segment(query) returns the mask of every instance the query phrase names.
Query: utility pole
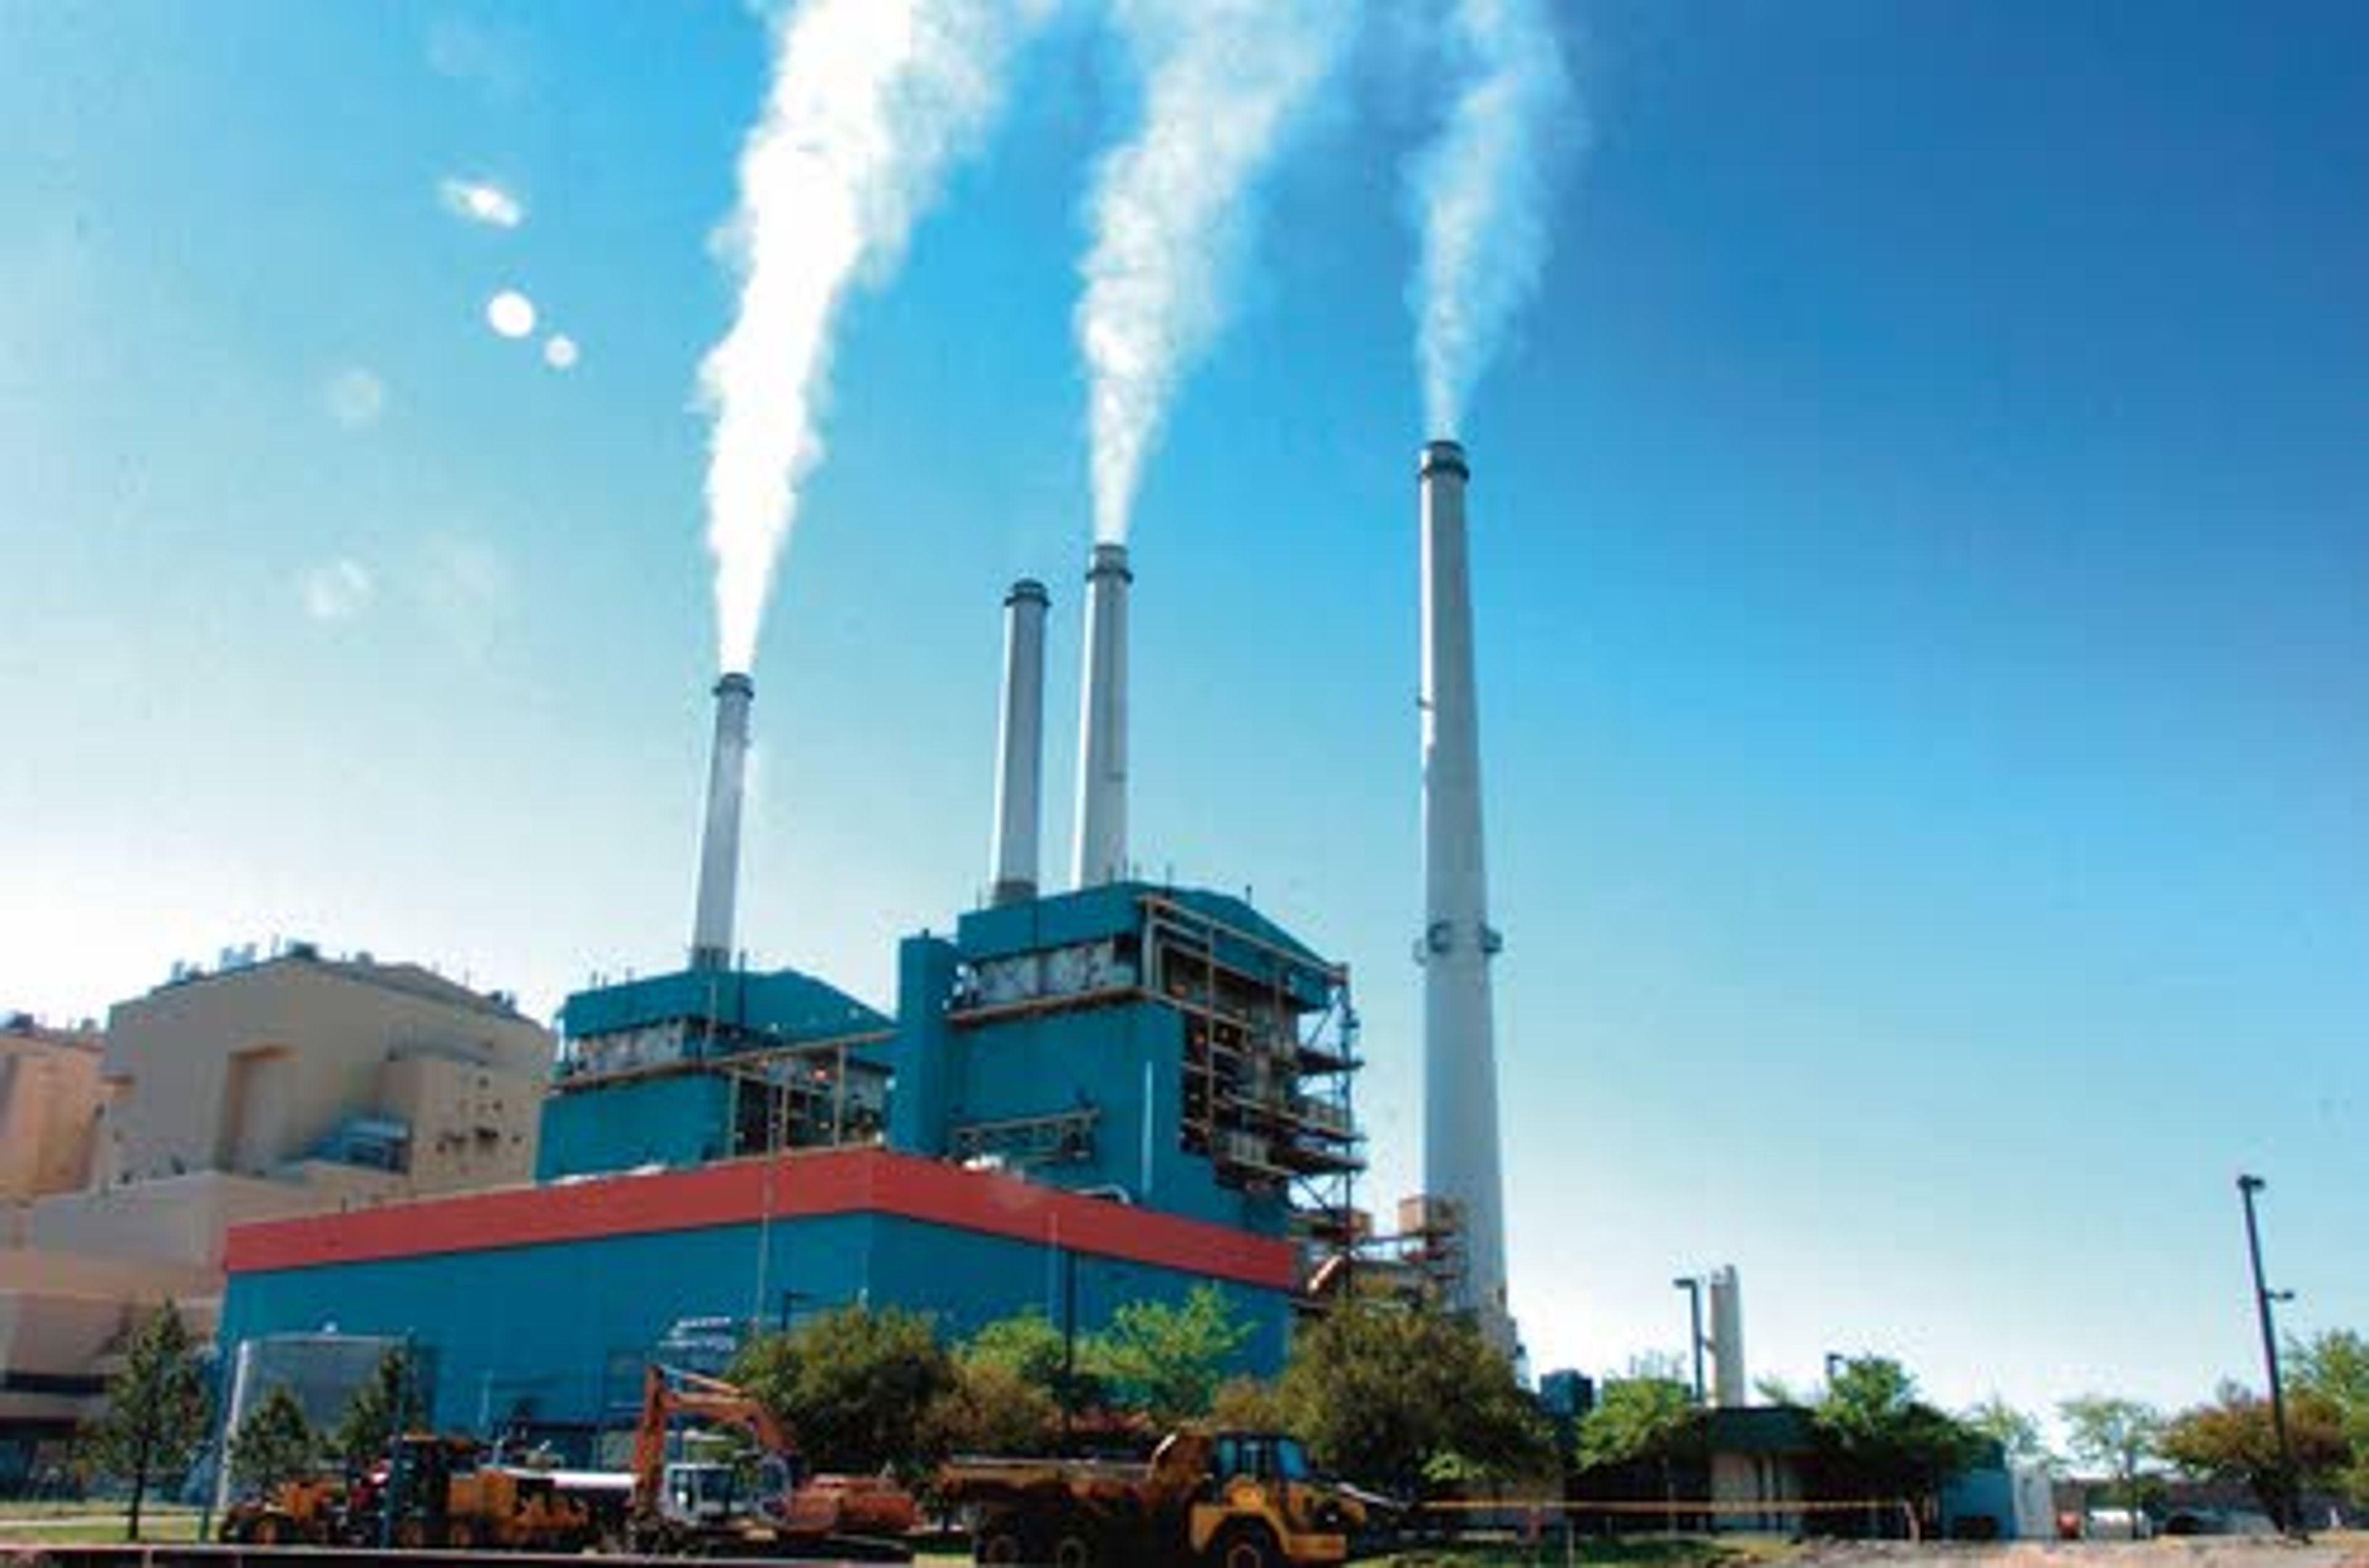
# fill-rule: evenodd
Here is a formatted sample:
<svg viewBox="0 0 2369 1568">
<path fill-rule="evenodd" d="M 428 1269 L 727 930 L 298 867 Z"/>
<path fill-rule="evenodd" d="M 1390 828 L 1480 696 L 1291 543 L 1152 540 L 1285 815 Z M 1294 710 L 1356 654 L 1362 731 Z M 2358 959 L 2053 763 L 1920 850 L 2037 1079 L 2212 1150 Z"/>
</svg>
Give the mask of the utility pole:
<svg viewBox="0 0 2369 1568">
<path fill-rule="evenodd" d="M 2283 1533 L 2301 1539 L 2299 1482 L 2285 1412 L 2274 1318 L 2274 1302 L 2293 1299 L 2293 1291 L 2272 1291 L 2266 1286 L 2255 1200 L 2268 1184 L 2257 1175 L 2240 1174 L 2237 1182 L 2244 1212 L 2251 1271 L 2269 1388 L 2269 1396 L 2280 1457 L 2279 1493 L 2282 1516 L 2278 1522 Z"/>
<path fill-rule="evenodd" d="M 1074 1423 L 1076 1391 L 1077 1297 L 1077 1259 L 1074 1250 L 1066 1249 L 1060 1253 L 1062 1271 L 1062 1320 L 1063 1351 L 1060 1405 L 1062 1421 L 1061 1443 L 1064 1458 L 1074 1454 Z"/>
</svg>

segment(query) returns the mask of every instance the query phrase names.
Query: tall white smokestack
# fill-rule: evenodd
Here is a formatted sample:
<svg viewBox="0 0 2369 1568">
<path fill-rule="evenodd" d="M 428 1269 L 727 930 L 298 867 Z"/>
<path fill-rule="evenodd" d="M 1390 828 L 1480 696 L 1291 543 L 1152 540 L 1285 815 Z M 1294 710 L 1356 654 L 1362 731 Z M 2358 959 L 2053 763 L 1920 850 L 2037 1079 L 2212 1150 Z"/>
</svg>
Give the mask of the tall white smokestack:
<svg viewBox="0 0 2369 1568">
<path fill-rule="evenodd" d="M 1043 583 L 1024 578 L 1013 585 L 1006 598 L 1006 635 L 991 867 L 991 902 L 998 906 L 1034 899 L 1038 892 L 1045 627 L 1049 600 Z"/>
<path fill-rule="evenodd" d="M 1074 883 L 1080 889 L 1118 880 L 1127 874 L 1127 600 L 1132 577 L 1126 545 L 1103 542 L 1093 546 L 1087 578 L 1088 590 L 1084 627 L 1085 667 L 1082 696 L 1080 767 L 1074 865 Z"/>
<path fill-rule="evenodd" d="M 1749 1402 L 1744 1351 L 1740 1283 L 1734 1267 L 1723 1266 L 1714 1269 L 1709 1276 L 1711 1354 L 1713 1358 L 1713 1402 L 1721 1408 L 1741 1408 Z"/>
<path fill-rule="evenodd" d="M 1507 1304 L 1490 966 L 1501 939 L 1488 923 L 1465 495 L 1469 473 L 1461 445 L 1443 439 L 1425 447 L 1420 465 L 1423 585 L 1421 725 L 1424 760 L 1425 928 L 1419 952 L 1425 967 L 1425 1186 L 1428 1195 L 1451 1201 L 1460 1215 L 1461 1268 L 1453 1305 L 1474 1313 L 1491 1340 L 1510 1353 L 1516 1340 Z"/>
<path fill-rule="evenodd" d="M 713 690 L 716 702 L 715 723 L 690 960 L 692 968 L 727 968 L 732 959 L 742 795 L 753 683 L 745 673 L 732 672 L 723 674 Z"/>
</svg>

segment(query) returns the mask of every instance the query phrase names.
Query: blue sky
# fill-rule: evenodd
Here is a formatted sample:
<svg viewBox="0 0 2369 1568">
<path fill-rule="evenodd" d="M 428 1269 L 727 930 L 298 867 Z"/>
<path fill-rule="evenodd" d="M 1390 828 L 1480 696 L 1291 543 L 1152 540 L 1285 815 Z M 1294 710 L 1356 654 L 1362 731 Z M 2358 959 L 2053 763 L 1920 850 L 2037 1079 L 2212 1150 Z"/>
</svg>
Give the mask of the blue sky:
<svg viewBox="0 0 2369 1568">
<path fill-rule="evenodd" d="M 1950 1402 L 2117 1391 L 2177 1403 L 2255 1370 L 2234 1174 L 2264 1173 L 2267 1242 L 2298 1328 L 2369 1324 L 2369 22 L 2353 6 L 1576 1 L 1564 6 L 1594 144 L 1558 198 L 1541 290 L 1470 408 L 1476 564 L 1515 1302 L 1539 1365 L 1607 1368 L 1684 1340 L 1676 1273 L 1738 1265 L 1752 1368 L 1812 1382 L 1826 1350 L 1897 1354 Z M 765 75 L 762 28 L 738 6 L 245 4 L 0 7 L 0 702 L 17 747 L 0 779 L 0 1005 L 91 1013 L 224 944 L 285 934 L 429 961 L 547 1009 L 589 974 L 670 965 L 686 938 L 713 647 L 693 375 L 733 302 L 709 246 Z M 1270 182 L 1230 329 L 1183 390 L 1137 509 L 1135 851 L 1154 870 L 1237 888 L 1355 967 L 1372 1064 L 1359 1088 L 1383 1204 L 1417 1173 L 1414 382 L 1402 167 L 1431 123 L 1415 8 L 1383 5 Z M 1025 55 L 1003 123 L 920 227 L 902 274 L 845 317 L 832 411 L 762 637 L 744 940 L 885 1003 L 898 934 L 950 921 L 985 882 L 1001 589 L 1024 571 L 1055 588 L 1047 841 L 1066 842 L 1087 470 L 1070 318 L 1092 160 L 1128 125 L 1133 86 L 1083 0 Z M 582 347 L 566 372 L 482 321 L 508 287 Z M 516 229 L 460 222 L 438 200 L 449 178 L 495 180 L 525 204 Z"/>
</svg>

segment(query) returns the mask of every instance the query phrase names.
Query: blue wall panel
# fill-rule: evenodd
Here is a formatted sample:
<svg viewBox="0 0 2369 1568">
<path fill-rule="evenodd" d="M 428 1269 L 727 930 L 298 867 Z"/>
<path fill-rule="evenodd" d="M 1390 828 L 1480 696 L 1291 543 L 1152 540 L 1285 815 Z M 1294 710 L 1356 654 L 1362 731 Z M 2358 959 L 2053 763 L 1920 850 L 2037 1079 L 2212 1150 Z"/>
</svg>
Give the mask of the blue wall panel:
<svg viewBox="0 0 2369 1568">
<path fill-rule="evenodd" d="M 1064 1261 L 1057 1248 L 879 1214 L 815 1218 L 234 1276 L 220 1328 L 226 1356 L 244 1338 L 334 1326 L 342 1333 L 409 1337 L 432 1352 L 438 1373 L 432 1418 L 441 1429 L 498 1427 L 525 1401 L 534 1421 L 562 1425 L 629 1419 L 639 1364 L 675 1322 L 690 1318 L 759 1319 L 768 1329 L 827 1308 L 859 1302 L 931 1312 L 947 1339 L 965 1337 L 986 1322 L 1034 1308 L 1060 1322 Z M 1198 1276 L 1081 1253 L 1075 1263 L 1080 1331 L 1101 1327 L 1123 1301 L 1183 1299 Z M 1285 1293 L 1221 1284 L 1231 1307 L 1254 1328 L 1239 1369 L 1267 1375 L 1281 1367 L 1289 1311 Z"/>
<path fill-rule="evenodd" d="M 606 1086 L 580 1088 L 549 1096 L 543 1106 L 536 1177 L 542 1183 L 567 1174 L 618 1173 L 653 1164 L 678 1169 L 704 1164 L 724 1157 L 730 1127 L 730 1078 L 704 1073 L 635 1079 Z"/>
<path fill-rule="evenodd" d="M 486 1412 L 498 1423 L 518 1399 L 532 1399 L 538 1420 L 566 1423 L 599 1420 L 612 1401 L 638 1391 L 610 1387 L 612 1363 L 637 1362 L 680 1318 L 721 1317 L 741 1322 L 760 1314 L 772 1327 L 784 1311 L 856 1300 L 864 1295 L 873 1217 L 834 1216 L 763 1226 L 765 1265 L 760 1272 L 760 1226 L 741 1225 L 235 1276 L 226 1296 L 220 1336 L 226 1351 L 246 1337 L 336 1326 L 340 1332 L 405 1336 L 434 1348 L 439 1371 L 433 1416 L 440 1426 L 474 1429 Z"/>
</svg>

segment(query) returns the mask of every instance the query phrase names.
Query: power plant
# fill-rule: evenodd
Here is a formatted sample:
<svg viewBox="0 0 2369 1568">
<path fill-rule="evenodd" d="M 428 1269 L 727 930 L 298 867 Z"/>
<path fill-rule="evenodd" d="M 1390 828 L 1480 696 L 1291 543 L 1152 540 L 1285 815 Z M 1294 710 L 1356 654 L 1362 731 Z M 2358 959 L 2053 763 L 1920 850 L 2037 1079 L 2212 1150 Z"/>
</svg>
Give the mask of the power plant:
<svg viewBox="0 0 2369 1568">
<path fill-rule="evenodd" d="M 612 1426 L 638 1396 L 640 1367 L 687 1323 L 731 1324 L 735 1335 L 853 1301 L 924 1309 L 954 1334 L 1027 1309 L 1091 1329 L 1129 1299 L 1172 1299 L 1212 1283 L 1252 1332 L 1242 1366 L 1276 1371 L 1295 1313 L 1323 1309 L 1347 1256 L 1370 1233 L 1351 1185 L 1367 1164 L 1349 1089 L 1361 1062 L 1349 971 L 1233 894 L 1133 878 L 1127 851 L 1127 550 L 1095 544 L 1085 580 L 1073 887 L 1046 892 L 1039 865 L 1047 589 L 1024 578 L 1005 593 L 987 900 L 937 933 L 902 941 L 893 1010 L 878 1011 L 817 976 L 737 959 L 734 910 L 753 682 L 732 671 L 717 680 L 691 951 L 681 970 L 586 989 L 566 998 L 531 1185 L 239 1227 L 230 1236 L 223 1334 L 228 1346 L 340 1324 L 348 1333 L 403 1336 L 435 1366 L 438 1420 L 506 1423 L 566 1443 Z M 1425 1196 L 1412 1202 L 1437 1288 L 1509 1353 L 1488 972 L 1498 941 L 1486 921 L 1462 448 L 1442 441 L 1425 448 L 1421 473 L 1424 597 Z"/>
<path fill-rule="evenodd" d="M 1359 1234 L 1350 1185 L 1366 1163 L 1348 1088 L 1360 1064 L 1348 972 L 1231 893 L 1132 880 L 1126 873 L 1126 551 L 1099 544 L 1088 574 L 1077 888 L 1047 895 L 1038 886 L 1044 636 L 1051 595 L 1025 578 L 1006 594 L 989 899 L 940 933 L 906 938 L 890 1013 L 797 969 L 752 970 L 733 957 L 740 795 L 754 685 L 740 673 L 718 680 L 691 957 L 682 970 L 587 989 L 566 999 L 532 1185 L 237 1228 L 230 1236 L 223 1335 L 230 1346 L 340 1324 L 348 1333 L 402 1335 L 433 1361 L 440 1421 L 499 1420 L 566 1442 L 615 1424 L 636 1395 L 639 1365 L 686 1322 L 773 1327 L 856 1300 L 928 1310 L 952 1333 L 1032 1308 L 1091 1329 L 1129 1299 L 1172 1299 L 1212 1283 L 1252 1333 L 1243 1365 L 1274 1371 L 1314 1267 Z"/>
<path fill-rule="evenodd" d="M 1066 867 L 1046 865 L 1047 587 L 1024 576 L 1004 595 L 987 874 L 977 905 L 897 942 L 893 998 L 860 998 L 819 972 L 752 964 L 738 918 L 756 655 L 772 582 L 823 454 L 836 343 L 852 299 L 887 285 L 956 167 L 990 137 L 1042 8 L 919 4 L 885 27 L 868 7 L 807 5 L 769 20 L 772 63 L 717 252 L 738 296 L 728 329 L 699 362 L 717 644 L 688 944 L 661 971 L 574 990 L 545 1031 L 505 995 L 303 944 L 213 976 L 177 972 L 106 1057 L 107 1131 L 137 1133 L 133 1096 L 171 1110 L 174 1140 L 124 1139 L 149 1193 L 90 1193 L 91 1236 L 186 1231 L 182 1301 L 219 1302 L 219 1337 L 246 1391 L 400 1345 L 432 1426 L 505 1432 L 578 1457 L 635 1415 L 648 1366 L 727 1356 L 753 1335 L 850 1304 L 915 1310 L 952 1338 L 1030 1309 L 1090 1333 L 1130 1306 L 1212 1291 L 1245 1335 L 1230 1371 L 1279 1371 L 1293 1322 L 1366 1294 L 1413 1292 L 1467 1315 L 1508 1358 L 1521 1354 L 1507 1293 L 1486 879 L 1462 446 L 1435 440 L 1420 462 L 1424 1179 L 1386 1236 L 1356 1201 L 1368 1154 L 1351 1089 L 1365 1062 L 1348 965 L 1235 893 L 1146 878 L 1130 835 L 1130 518 L 1178 389 L 1231 315 L 1232 274 L 1273 167 L 1359 36 L 1346 7 L 1235 14 L 1179 29 L 1122 11 L 1116 19 L 1141 81 L 1142 130 L 1094 161 L 1077 311 L 1093 532 L 1081 594 L 1075 795 Z M 1420 240 L 1412 289 L 1427 425 L 1447 433 L 1539 269 L 1564 75 L 1549 12 L 1484 5 L 1444 17 L 1425 51 L 1435 135 L 1411 163 L 1407 206 Z M 64 1116 L 98 1091 L 44 1043 Z M 1277 1448 L 1261 1473 L 1296 1482 Z"/>
</svg>

